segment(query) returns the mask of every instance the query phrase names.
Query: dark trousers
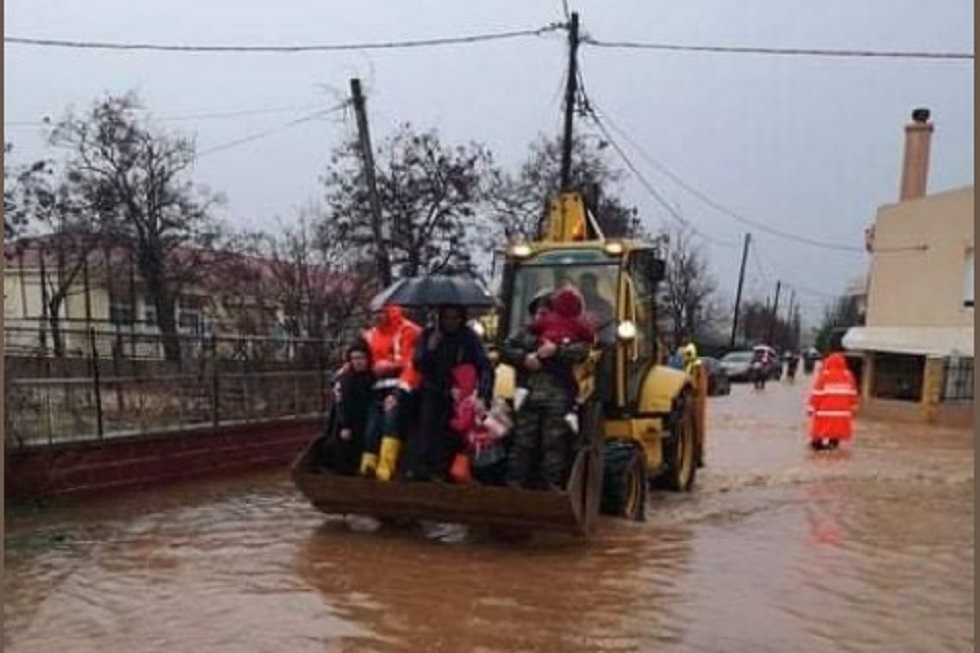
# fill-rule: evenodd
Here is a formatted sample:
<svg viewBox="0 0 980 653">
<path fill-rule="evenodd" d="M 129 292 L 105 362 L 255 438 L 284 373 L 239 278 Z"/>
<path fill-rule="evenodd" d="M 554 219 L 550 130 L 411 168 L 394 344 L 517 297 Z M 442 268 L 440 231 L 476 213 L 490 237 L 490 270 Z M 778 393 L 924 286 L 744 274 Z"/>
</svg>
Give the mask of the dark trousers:
<svg viewBox="0 0 980 653">
<path fill-rule="evenodd" d="M 410 441 L 411 456 L 413 461 L 411 468 L 413 474 L 418 477 L 436 476 L 440 478 L 446 477 L 452 456 L 462 447 L 457 437 L 450 433 L 448 424 L 452 413 L 453 403 L 451 397 L 442 393 L 423 389 L 420 395 L 418 430 Z"/>
<path fill-rule="evenodd" d="M 383 407 L 384 399 L 390 394 L 397 392 L 393 389 L 384 393 L 379 393 L 373 398 L 364 439 L 364 452 L 378 454 L 381 438 L 387 435 L 397 436 L 399 432 L 399 414 L 401 405 L 390 411 L 385 411 Z"/>
<path fill-rule="evenodd" d="M 327 468 L 341 475 L 353 475 L 357 472 L 364 445 L 365 428 L 363 424 L 353 425 L 352 432 L 350 440 L 341 440 L 339 436 L 340 430 L 337 417 L 337 408 L 335 405 L 329 413 L 324 436 L 318 440 L 315 452 L 317 462 Z"/>
</svg>

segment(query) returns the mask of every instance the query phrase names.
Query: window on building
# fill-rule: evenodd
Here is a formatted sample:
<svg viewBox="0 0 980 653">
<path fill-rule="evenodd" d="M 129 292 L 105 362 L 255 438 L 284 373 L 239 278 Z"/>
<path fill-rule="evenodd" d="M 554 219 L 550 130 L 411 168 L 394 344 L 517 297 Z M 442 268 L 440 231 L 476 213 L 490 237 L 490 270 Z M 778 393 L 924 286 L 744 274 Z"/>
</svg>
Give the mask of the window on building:
<svg viewBox="0 0 980 653">
<path fill-rule="evenodd" d="M 187 296 L 181 296 L 178 301 L 178 327 L 195 331 L 199 328 L 201 320 L 201 300 L 199 297 Z"/>
<path fill-rule="evenodd" d="M 970 308 L 974 307 L 974 248 L 967 249 L 964 265 L 964 290 L 963 305 Z"/>
<path fill-rule="evenodd" d="M 110 295 L 109 320 L 114 325 L 130 325 L 134 323 L 136 313 L 130 297 L 118 295 Z"/>
<path fill-rule="evenodd" d="M 155 301 L 152 297 L 146 296 L 144 299 L 144 321 L 147 326 L 157 326 L 157 313 Z"/>
<path fill-rule="evenodd" d="M 925 356 L 917 355 L 878 353 L 874 357 L 874 373 L 872 395 L 877 398 L 901 400 L 906 401 L 920 401 L 925 363 Z"/>
</svg>

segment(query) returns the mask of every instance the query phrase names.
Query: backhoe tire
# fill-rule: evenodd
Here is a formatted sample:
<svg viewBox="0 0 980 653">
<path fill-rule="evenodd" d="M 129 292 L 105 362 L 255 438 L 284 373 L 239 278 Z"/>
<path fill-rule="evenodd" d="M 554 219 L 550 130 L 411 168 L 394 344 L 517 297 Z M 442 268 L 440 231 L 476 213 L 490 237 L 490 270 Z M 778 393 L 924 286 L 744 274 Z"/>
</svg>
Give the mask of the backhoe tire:
<svg viewBox="0 0 980 653">
<path fill-rule="evenodd" d="M 691 490 L 696 477 L 698 453 L 697 449 L 695 401 L 689 388 L 685 388 L 676 401 L 666 424 L 670 436 L 664 439 L 664 457 L 666 468 L 664 472 L 656 478 L 654 483 L 656 487 L 678 492 Z"/>
<path fill-rule="evenodd" d="M 634 521 L 643 521 L 645 517 L 645 506 L 647 483 L 646 465 L 640 448 L 631 442 L 608 442 L 603 449 L 603 483 L 600 510 L 602 514 L 620 517 Z"/>
</svg>

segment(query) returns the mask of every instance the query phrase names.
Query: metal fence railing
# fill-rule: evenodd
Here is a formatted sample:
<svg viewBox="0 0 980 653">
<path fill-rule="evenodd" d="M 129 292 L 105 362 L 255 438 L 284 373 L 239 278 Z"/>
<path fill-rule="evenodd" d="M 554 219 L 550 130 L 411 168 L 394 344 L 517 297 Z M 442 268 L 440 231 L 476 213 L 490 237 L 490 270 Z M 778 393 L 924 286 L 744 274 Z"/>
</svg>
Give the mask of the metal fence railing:
<svg viewBox="0 0 980 653">
<path fill-rule="evenodd" d="M 947 358 L 944 362 L 944 379 L 942 401 L 972 401 L 974 397 L 974 362 L 972 358 Z"/>
<path fill-rule="evenodd" d="M 189 374 L 151 377 L 110 377 L 9 379 L 5 389 L 5 415 L 6 447 L 101 439 L 144 433 L 322 415 L 326 407 L 325 375 L 319 371 L 300 371 L 233 373 L 215 371 L 208 375 Z"/>
<path fill-rule="evenodd" d="M 22 320 L 4 326 L 5 355 L 22 356 L 72 358 L 109 358 L 133 360 L 162 360 L 166 357 L 165 336 L 156 328 L 140 324 L 127 326 L 93 322 L 65 321 L 56 330 Z M 260 362 L 307 362 L 336 359 L 340 353 L 341 343 L 338 339 L 298 337 L 287 334 L 275 335 L 260 335 L 241 333 L 214 335 L 180 332 L 171 338 L 179 349 L 179 363 L 207 359 Z"/>
</svg>

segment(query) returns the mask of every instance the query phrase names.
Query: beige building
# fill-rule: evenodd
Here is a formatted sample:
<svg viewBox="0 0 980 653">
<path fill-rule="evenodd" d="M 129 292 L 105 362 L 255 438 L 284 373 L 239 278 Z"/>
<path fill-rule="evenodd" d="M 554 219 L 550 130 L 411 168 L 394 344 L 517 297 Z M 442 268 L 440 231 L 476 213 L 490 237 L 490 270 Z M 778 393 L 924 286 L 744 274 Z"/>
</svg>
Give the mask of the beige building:
<svg viewBox="0 0 980 653">
<path fill-rule="evenodd" d="M 94 348 L 102 356 L 119 356 L 133 358 L 163 358 L 163 348 L 155 305 L 126 253 L 96 251 L 83 256 L 67 248 L 59 253 L 56 241 L 44 237 L 5 247 L 4 292 L 4 326 L 5 348 L 7 354 L 89 356 Z M 174 301 L 177 336 L 186 344 L 185 352 L 191 356 L 207 341 L 216 341 L 224 356 L 236 355 L 235 349 L 272 345 L 287 352 L 287 345 L 277 345 L 289 335 L 283 332 L 286 313 L 272 269 L 273 262 L 249 257 L 231 256 L 221 264 L 211 266 L 201 283 L 185 285 Z M 62 299 L 52 302 L 54 295 Z"/>
<path fill-rule="evenodd" d="M 925 110 L 917 110 L 906 130 L 906 148 L 900 202 L 880 206 L 873 228 L 869 230 L 868 247 L 872 258 L 869 271 L 866 326 L 850 328 L 842 340 L 845 347 L 862 355 L 862 414 L 875 417 L 963 426 L 973 425 L 974 291 L 974 186 L 969 186 L 929 195 L 925 194 L 931 127 Z"/>
</svg>

